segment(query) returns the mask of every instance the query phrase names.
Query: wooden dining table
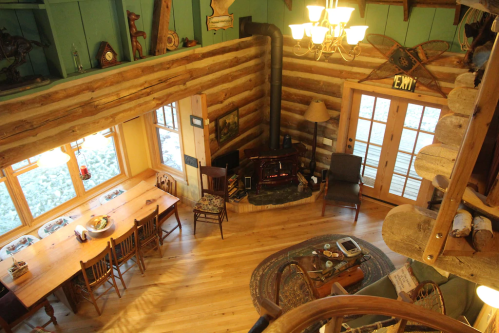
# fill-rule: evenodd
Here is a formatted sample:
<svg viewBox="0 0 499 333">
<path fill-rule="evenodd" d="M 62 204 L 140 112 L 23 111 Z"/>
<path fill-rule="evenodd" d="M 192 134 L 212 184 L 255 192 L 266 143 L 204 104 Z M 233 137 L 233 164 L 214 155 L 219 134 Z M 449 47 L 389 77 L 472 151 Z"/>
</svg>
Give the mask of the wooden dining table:
<svg viewBox="0 0 499 333">
<path fill-rule="evenodd" d="M 122 235 L 133 227 L 135 219 L 139 220 L 154 211 L 158 204 L 160 213 L 166 210 L 179 201 L 179 199 L 143 181 L 137 185 L 121 195 L 102 205 L 85 212 L 76 220 L 52 234 L 15 254 L 15 260 L 24 261 L 28 264 L 29 272 L 14 280 L 7 271 L 12 264 L 10 259 L 0 262 L 0 280 L 4 286 L 14 293 L 19 300 L 28 308 L 53 292 L 60 298 L 66 295 L 67 299 L 60 299 L 76 313 L 76 304 L 69 294 L 69 280 L 81 271 L 80 261 L 85 262 L 93 258 L 104 250 L 111 238 L 116 238 Z M 77 241 L 74 230 L 77 225 L 84 226 L 93 216 L 110 215 L 114 225 L 108 230 L 102 233 L 88 233 L 88 241 L 81 243 Z"/>
</svg>

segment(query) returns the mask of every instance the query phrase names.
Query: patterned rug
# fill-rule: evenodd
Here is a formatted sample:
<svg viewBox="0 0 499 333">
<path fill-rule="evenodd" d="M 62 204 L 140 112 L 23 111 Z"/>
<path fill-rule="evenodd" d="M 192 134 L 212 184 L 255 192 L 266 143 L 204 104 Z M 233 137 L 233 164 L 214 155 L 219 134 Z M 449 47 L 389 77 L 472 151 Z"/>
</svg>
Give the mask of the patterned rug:
<svg viewBox="0 0 499 333">
<path fill-rule="evenodd" d="M 250 283 L 250 290 L 255 308 L 259 311 L 261 301 L 265 298 L 274 301 L 276 287 L 275 280 L 277 271 L 281 266 L 294 257 L 306 256 L 311 255 L 312 250 L 322 248 L 327 243 L 334 247 L 337 240 L 348 236 L 336 234 L 330 234 L 313 238 L 275 253 L 263 260 L 253 272 Z M 352 294 L 386 276 L 396 268 L 388 257 L 379 249 L 373 245 L 355 237 L 351 236 L 359 245 L 365 254 L 369 254 L 371 259 L 362 263 L 361 268 L 364 274 L 364 279 L 360 282 L 345 289 Z M 287 268 L 283 273 L 281 280 L 280 305 L 285 313 L 291 309 L 308 302 L 312 301 L 313 297 L 310 293 L 303 278 L 293 269 Z"/>
</svg>

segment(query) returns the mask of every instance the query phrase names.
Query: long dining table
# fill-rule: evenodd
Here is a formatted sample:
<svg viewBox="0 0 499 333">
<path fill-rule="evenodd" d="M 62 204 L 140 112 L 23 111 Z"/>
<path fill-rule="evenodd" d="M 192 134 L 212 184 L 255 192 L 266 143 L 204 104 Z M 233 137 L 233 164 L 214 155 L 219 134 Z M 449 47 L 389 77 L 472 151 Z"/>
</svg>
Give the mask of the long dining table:
<svg viewBox="0 0 499 333">
<path fill-rule="evenodd" d="M 53 292 L 58 292 L 61 296 L 68 296 L 68 282 L 81 270 L 80 261 L 88 261 L 104 250 L 111 238 L 116 238 L 122 235 L 133 227 L 135 219 L 139 220 L 152 212 L 158 204 L 160 213 L 166 210 L 179 201 L 179 199 L 143 181 L 137 185 L 121 195 L 102 205 L 85 212 L 76 220 L 52 234 L 15 254 L 15 260 L 24 261 L 28 264 L 29 272 L 14 280 L 8 273 L 8 268 L 13 264 L 11 259 L 0 262 L 0 280 L 4 286 L 14 293 L 19 300 L 28 308 Z M 113 226 L 108 230 L 102 233 L 88 233 L 88 241 L 81 243 L 77 241 L 74 230 L 77 225 L 84 226 L 93 216 L 109 215 L 113 221 Z M 70 298 L 62 301 L 76 313 L 76 306 Z M 65 285 L 64 295 L 60 292 Z"/>
</svg>

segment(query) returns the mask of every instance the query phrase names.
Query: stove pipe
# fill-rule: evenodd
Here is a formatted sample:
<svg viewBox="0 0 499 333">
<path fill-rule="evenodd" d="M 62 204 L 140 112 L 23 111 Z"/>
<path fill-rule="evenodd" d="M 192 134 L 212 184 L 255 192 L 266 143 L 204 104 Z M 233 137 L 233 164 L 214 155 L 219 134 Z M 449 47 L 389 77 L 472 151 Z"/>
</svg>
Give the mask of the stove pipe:
<svg viewBox="0 0 499 333">
<path fill-rule="evenodd" d="M 272 24 L 251 22 L 245 22 L 243 26 L 241 27 L 244 33 L 250 35 L 260 35 L 269 36 L 271 39 L 271 73 L 270 108 L 270 123 L 269 128 L 270 148 L 275 150 L 280 148 L 280 127 L 281 105 L 282 79 L 283 47 L 283 36 L 279 28 Z"/>
</svg>

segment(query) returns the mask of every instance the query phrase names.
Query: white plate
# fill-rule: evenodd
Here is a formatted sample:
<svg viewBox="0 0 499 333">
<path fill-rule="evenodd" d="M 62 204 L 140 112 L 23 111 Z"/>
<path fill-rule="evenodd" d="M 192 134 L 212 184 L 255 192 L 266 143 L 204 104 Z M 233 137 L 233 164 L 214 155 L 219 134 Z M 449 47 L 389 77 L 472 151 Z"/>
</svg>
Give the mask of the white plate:
<svg viewBox="0 0 499 333">
<path fill-rule="evenodd" d="M 87 222 L 85 226 L 87 230 L 91 231 L 89 232 L 97 233 L 104 232 L 111 228 L 111 227 L 113 224 L 113 219 L 110 218 L 110 216 L 106 216 L 108 217 L 108 222 L 105 228 L 101 229 L 95 229 L 94 225 L 95 227 L 96 222 L 100 221 L 100 219 L 107 215 L 99 215 L 101 216 L 96 216 L 91 219 Z"/>
</svg>

